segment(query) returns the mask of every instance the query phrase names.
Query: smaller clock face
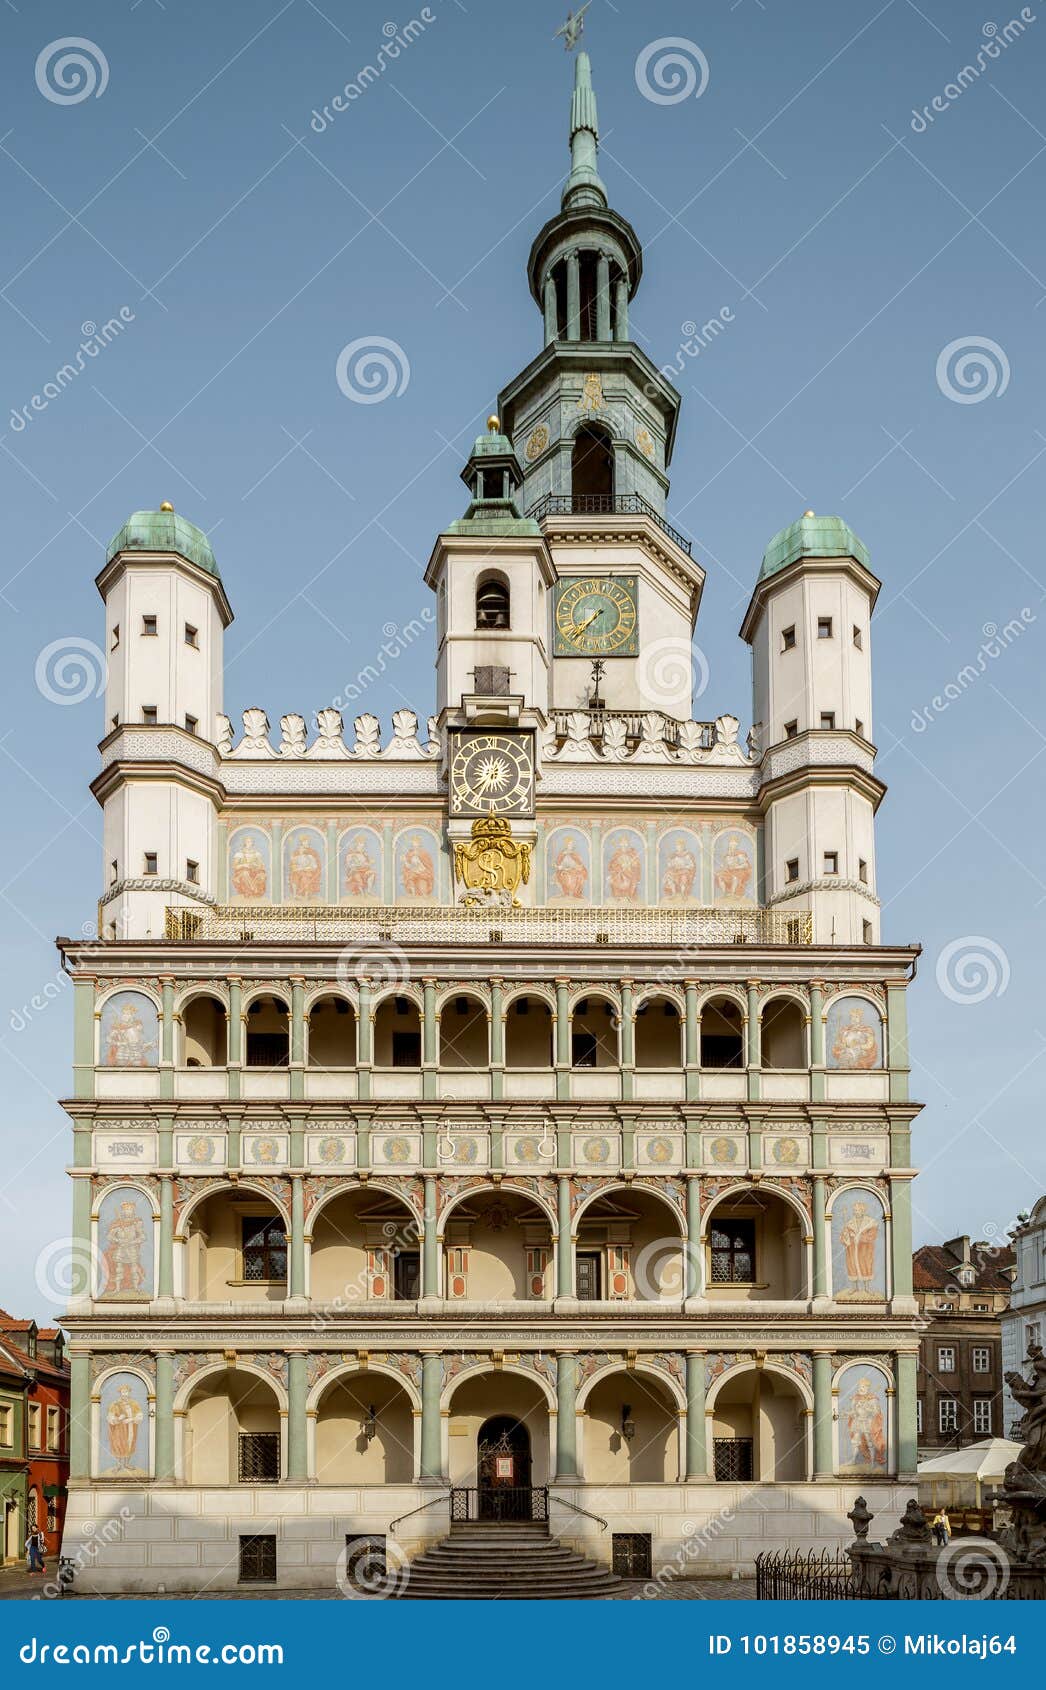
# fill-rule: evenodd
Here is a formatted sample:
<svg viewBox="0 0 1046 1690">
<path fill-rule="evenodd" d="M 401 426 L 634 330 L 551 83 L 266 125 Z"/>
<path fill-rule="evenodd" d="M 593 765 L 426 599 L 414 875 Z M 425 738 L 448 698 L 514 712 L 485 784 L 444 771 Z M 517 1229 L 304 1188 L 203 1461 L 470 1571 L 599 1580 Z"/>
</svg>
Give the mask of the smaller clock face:
<svg viewBox="0 0 1046 1690">
<path fill-rule="evenodd" d="M 455 733 L 451 746 L 450 781 L 450 810 L 452 815 L 530 815 L 534 802 L 534 761 L 532 735 L 515 734 Z"/>
<path fill-rule="evenodd" d="M 606 656 L 635 656 L 638 650 L 638 630 L 635 577 L 594 576 L 569 578 L 557 584 L 555 604 L 555 655 Z"/>
</svg>

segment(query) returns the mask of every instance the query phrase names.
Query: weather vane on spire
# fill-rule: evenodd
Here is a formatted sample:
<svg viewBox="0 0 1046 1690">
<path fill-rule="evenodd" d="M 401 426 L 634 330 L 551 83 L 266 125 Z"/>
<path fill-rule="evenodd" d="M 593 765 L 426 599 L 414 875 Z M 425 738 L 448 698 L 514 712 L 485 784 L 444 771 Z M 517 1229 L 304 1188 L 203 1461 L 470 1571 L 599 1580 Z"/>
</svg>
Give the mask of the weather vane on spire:
<svg viewBox="0 0 1046 1690">
<path fill-rule="evenodd" d="M 586 4 L 581 7 L 576 13 L 570 11 L 567 16 L 566 23 L 555 33 L 553 40 L 563 35 L 566 52 L 570 52 L 576 47 L 584 31 L 584 15 L 592 1 L 586 0 Z"/>
</svg>

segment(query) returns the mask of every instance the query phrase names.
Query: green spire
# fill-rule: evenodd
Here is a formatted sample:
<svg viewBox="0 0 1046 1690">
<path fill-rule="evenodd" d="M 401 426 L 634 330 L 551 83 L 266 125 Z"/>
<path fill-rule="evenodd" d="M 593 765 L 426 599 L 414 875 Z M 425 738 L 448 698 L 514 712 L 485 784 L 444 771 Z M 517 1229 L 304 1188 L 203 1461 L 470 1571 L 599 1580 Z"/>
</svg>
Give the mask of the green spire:
<svg viewBox="0 0 1046 1690">
<path fill-rule="evenodd" d="M 580 52 L 576 59 L 570 128 L 571 170 L 562 197 L 563 210 L 594 206 L 606 208 L 608 204 L 607 193 L 597 171 L 598 129 L 596 98 L 592 83 L 590 60 L 586 52 Z"/>
</svg>

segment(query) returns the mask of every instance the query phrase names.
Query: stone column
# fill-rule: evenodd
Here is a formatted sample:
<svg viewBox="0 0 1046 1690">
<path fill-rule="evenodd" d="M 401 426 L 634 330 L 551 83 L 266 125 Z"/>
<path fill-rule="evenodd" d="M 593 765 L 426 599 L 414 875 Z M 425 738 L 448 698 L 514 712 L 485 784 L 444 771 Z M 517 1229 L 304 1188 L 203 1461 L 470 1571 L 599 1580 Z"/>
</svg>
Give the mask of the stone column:
<svg viewBox="0 0 1046 1690">
<path fill-rule="evenodd" d="M 173 1242 L 174 1220 L 173 1179 L 170 1175 L 162 1175 L 160 1179 L 160 1225 L 157 1293 L 160 1298 L 172 1298 L 174 1293 L 173 1266 Z"/>
<path fill-rule="evenodd" d="M 813 1179 L 812 1201 L 813 1217 L 813 1258 L 812 1295 L 815 1299 L 828 1297 L 826 1205 L 826 1183 L 823 1175 L 815 1175 Z"/>
<path fill-rule="evenodd" d="M 824 1101 L 825 1094 L 824 1051 L 824 1025 L 823 1014 L 824 994 L 822 982 L 812 982 L 810 988 L 810 1051 L 811 1073 L 811 1101 L 816 1102 Z"/>
<path fill-rule="evenodd" d="M 422 1417 L 420 1478 L 422 1483 L 438 1484 L 443 1481 L 440 1399 L 442 1376 L 441 1356 L 437 1354 L 425 1354 L 422 1359 Z"/>
<path fill-rule="evenodd" d="M 227 1096 L 229 1100 L 238 1100 L 241 1095 L 244 1033 L 242 1015 L 242 980 L 238 977 L 231 977 L 228 984 L 229 994 L 229 1003 L 227 1023 Z"/>
<path fill-rule="evenodd" d="M 567 259 L 567 315 L 566 340 L 575 342 L 580 340 L 580 261 L 578 252 L 571 252 Z"/>
<path fill-rule="evenodd" d="M 493 1101 L 500 1101 L 504 1094 L 504 1063 L 505 1033 L 503 980 L 499 977 L 491 977 L 490 984 L 491 991 L 489 1025 L 491 1084 L 491 1096 Z"/>
<path fill-rule="evenodd" d="M 556 1098 L 565 1099 L 569 1096 L 569 1081 L 571 1062 L 571 1029 L 569 1007 L 569 981 L 564 978 L 557 978 L 555 985 L 556 993 Z"/>
<path fill-rule="evenodd" d="M 423 1097 L 434 1100 L 437 1092 L 437 1075 L 439 1028 L 436 1010 L 436 980 L 430 977 L 423 980 L 423 1029 L 422 1046 L 423 1070 Z"/>
<path fill-rule="evenodd" d="M 561 1174 L 558 1179 L 557 1206 L 557 1297 L 572 1298 L 574 1294 L 574 1272 L 571 1201 L 571 1182 L 569 1176 Z"/>
<path fill-rule="evenodd" d="M 635 1019 L 634 986 L 632 979 L 625 977 L 621 983 L 621 1060 L 623 1075 L 628 1077 L 623 1089 L 623 1095 L 627 1100 L 632 1094 L 632 1073 L 635 1063 Z"/>
<path fill-rule="evenodd" d="M 760 1082 L 761 1054 L 761 1033 L 759 1017 L 758 981 L 748 981 L 747 986 L 747 1046 L 748 1092 L 749 1100 L 758 1100 L 761 1094 Z"/>
<path fill-rule="evenodd" d="M 290 1241 L 288 1294 L 290 1298 L 305 1298 L 304 1191 L 304 1183 L 302 1175 L 294 1174 L 291 1180 L 291 1237 Z"/>
<path fill-rule="evenodd" d="M 546 276 L 543 289 L 544 317 L 544 333 L 546 345 L 555 341 L 558 337 L 558 313 L 556 283 L 551 270 Z"/>
<path fill-rule="evenodd" d="M 620 276 L 616 285 L 616 308 L 615 339 L 620 342 L 629 340 L 629 297 L 627 276 Z"/>
<path fill-rule="evenodd" d="M 896 1354 L 896 1441 L 897 1455 L 896 1468 L 898 1476 L 915 1476 L 917 1467 L 917 1354 L 909 1352 Z"/>
<path fill-rule="evenodd" d="M 88 1353 L 72 1351 L 70 1360 L 69 1452 L 70 1456 L 70 1480 L 86 1480 L 90 1477 L 91 1449 L 90 1359 Z"/>
<path fill-rule="evenodd" d="M 174 1098 L 174 1022 L 174 979 L 165 977 L 161 982 L 162 1005 L 161 1020 L 160 1083 L 160 1095 L 164 1098 Z"/>
<path fill-rule="evenodd" d="M 357 1039 L 358 1048 L 357 1075 L 358 1096 L 361 1101 L 369 1100 L 371 1095 L 371 1068 L 373 1060 L 374 1029 L 371 1002 L 371 982 L 361 978 L 358 983 L 358 1016 Z"/>
<path fill-rule="evenodd" d="M 304 979 L 295 976 L 291 981 L 290 1055 L 290 1095 L 292 1099 L 304 1099 L 305 1031 L 304 996 Z"/>
<path fill-rule="evenodd" d="M 832 1369 L 832 1356 L 825 1352 L 815 1352 L 813 1357 L 814 1423 L 814 1479 L 831 1478 L 834 1469 L 833 1452 L 833 1402 L 831 1381 Z"/>
<path fill-rule="evenodd" d="M 687 1240 L 685 1294 L 688 1299 L 702 1295 L 702 1250 L 701 1235 L 702 1221 L 700 1177 L 696 1174 L 687 1176 L 686 1184 Z"/>
<path fill-rule="evenodd" d="M 599 252 L 597 260 L 597 298 L 596 302 L 597 338 L 599 342 L 609 342 L 611 338 L 611 313 L 609 257 L 605 252 Z"/>
<path fill-rule="evenodd" d="M 288 1358 L 288 1443 L 287 1480 L 303 1483 L 307 1480 L 307 1428 L 306 1405 L 307 1387 L 306 1356 L 304 1351 L 290 1351 Z"/>
<path fill-rule="evenodd" d="M 686 1465 L 685 1476 L 687 1481 L 699 1481 L 708 1478 L 706 1432 L 706 1356 L 704 1351 L 689 1351 L 686 1358 Z"/>
<path fill-rule="evenodd" d="M 698 1004 L 698 982 L 689 979 L 685 984 L 685 1037 L 686 1097 L 688 1101 L 699 1099 L 700 1094 L 700 1018 Z"/>
<path fill-rule="evenodd" d="M 557 1356 L 557 1430 L 555 1482 L 571 1481 L 578 1476 L 577 1453 L 576 1398 L 577 1388 L 577 1355 L 572 1352 L 560 1352 Z"/>
<path fill-rule="evenodd" d="M 155 1478 L 159 1481 L 174 1481 L 174 1430 L 173 1407 L 174 1385 L 174 1357 L 169 1351 L 158 1351 L 155 1356 L 156 1378 L 155 1402 Z"/>
<path fill-rule="evenodd" d="M 422 1259 L 422 1297 L 436 1297 L 440 1296 L 439 1255 L 439 1241 L 437 1231 L 437 1184 L 435 1175 L 426 1175 L 424 1181 L 424 1229 Z"/>
</svg>

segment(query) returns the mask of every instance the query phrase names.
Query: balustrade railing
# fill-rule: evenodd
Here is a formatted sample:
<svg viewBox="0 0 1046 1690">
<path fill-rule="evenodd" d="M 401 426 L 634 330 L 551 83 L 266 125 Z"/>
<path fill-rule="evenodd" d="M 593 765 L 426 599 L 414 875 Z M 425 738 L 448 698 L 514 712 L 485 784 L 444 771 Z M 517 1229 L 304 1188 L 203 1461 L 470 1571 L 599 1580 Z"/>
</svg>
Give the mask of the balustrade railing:
<svg viewBox="0 0 1046 1690">
<path fill-rule="evenodd" d="M 496 1485 L 473 1487 L 453 1487 L 451 1491 L 450 1516 L 451 1523 L 530 1521 L 547 1524 L 549 1516 L 549 1487 Z"/>
<path fill-rule="evenodd" d="M 527 515 L 538 521 L 559 515 L 643 515 L 648 517 L 673 540 L 675 544 L 689 555 L 692 551 L 692 542 L 676 529 L 642 496 L 636 493 L 613 495 L 584 495 L 572 494 L 547 494 L 527 511 Z"/>
</svg>

